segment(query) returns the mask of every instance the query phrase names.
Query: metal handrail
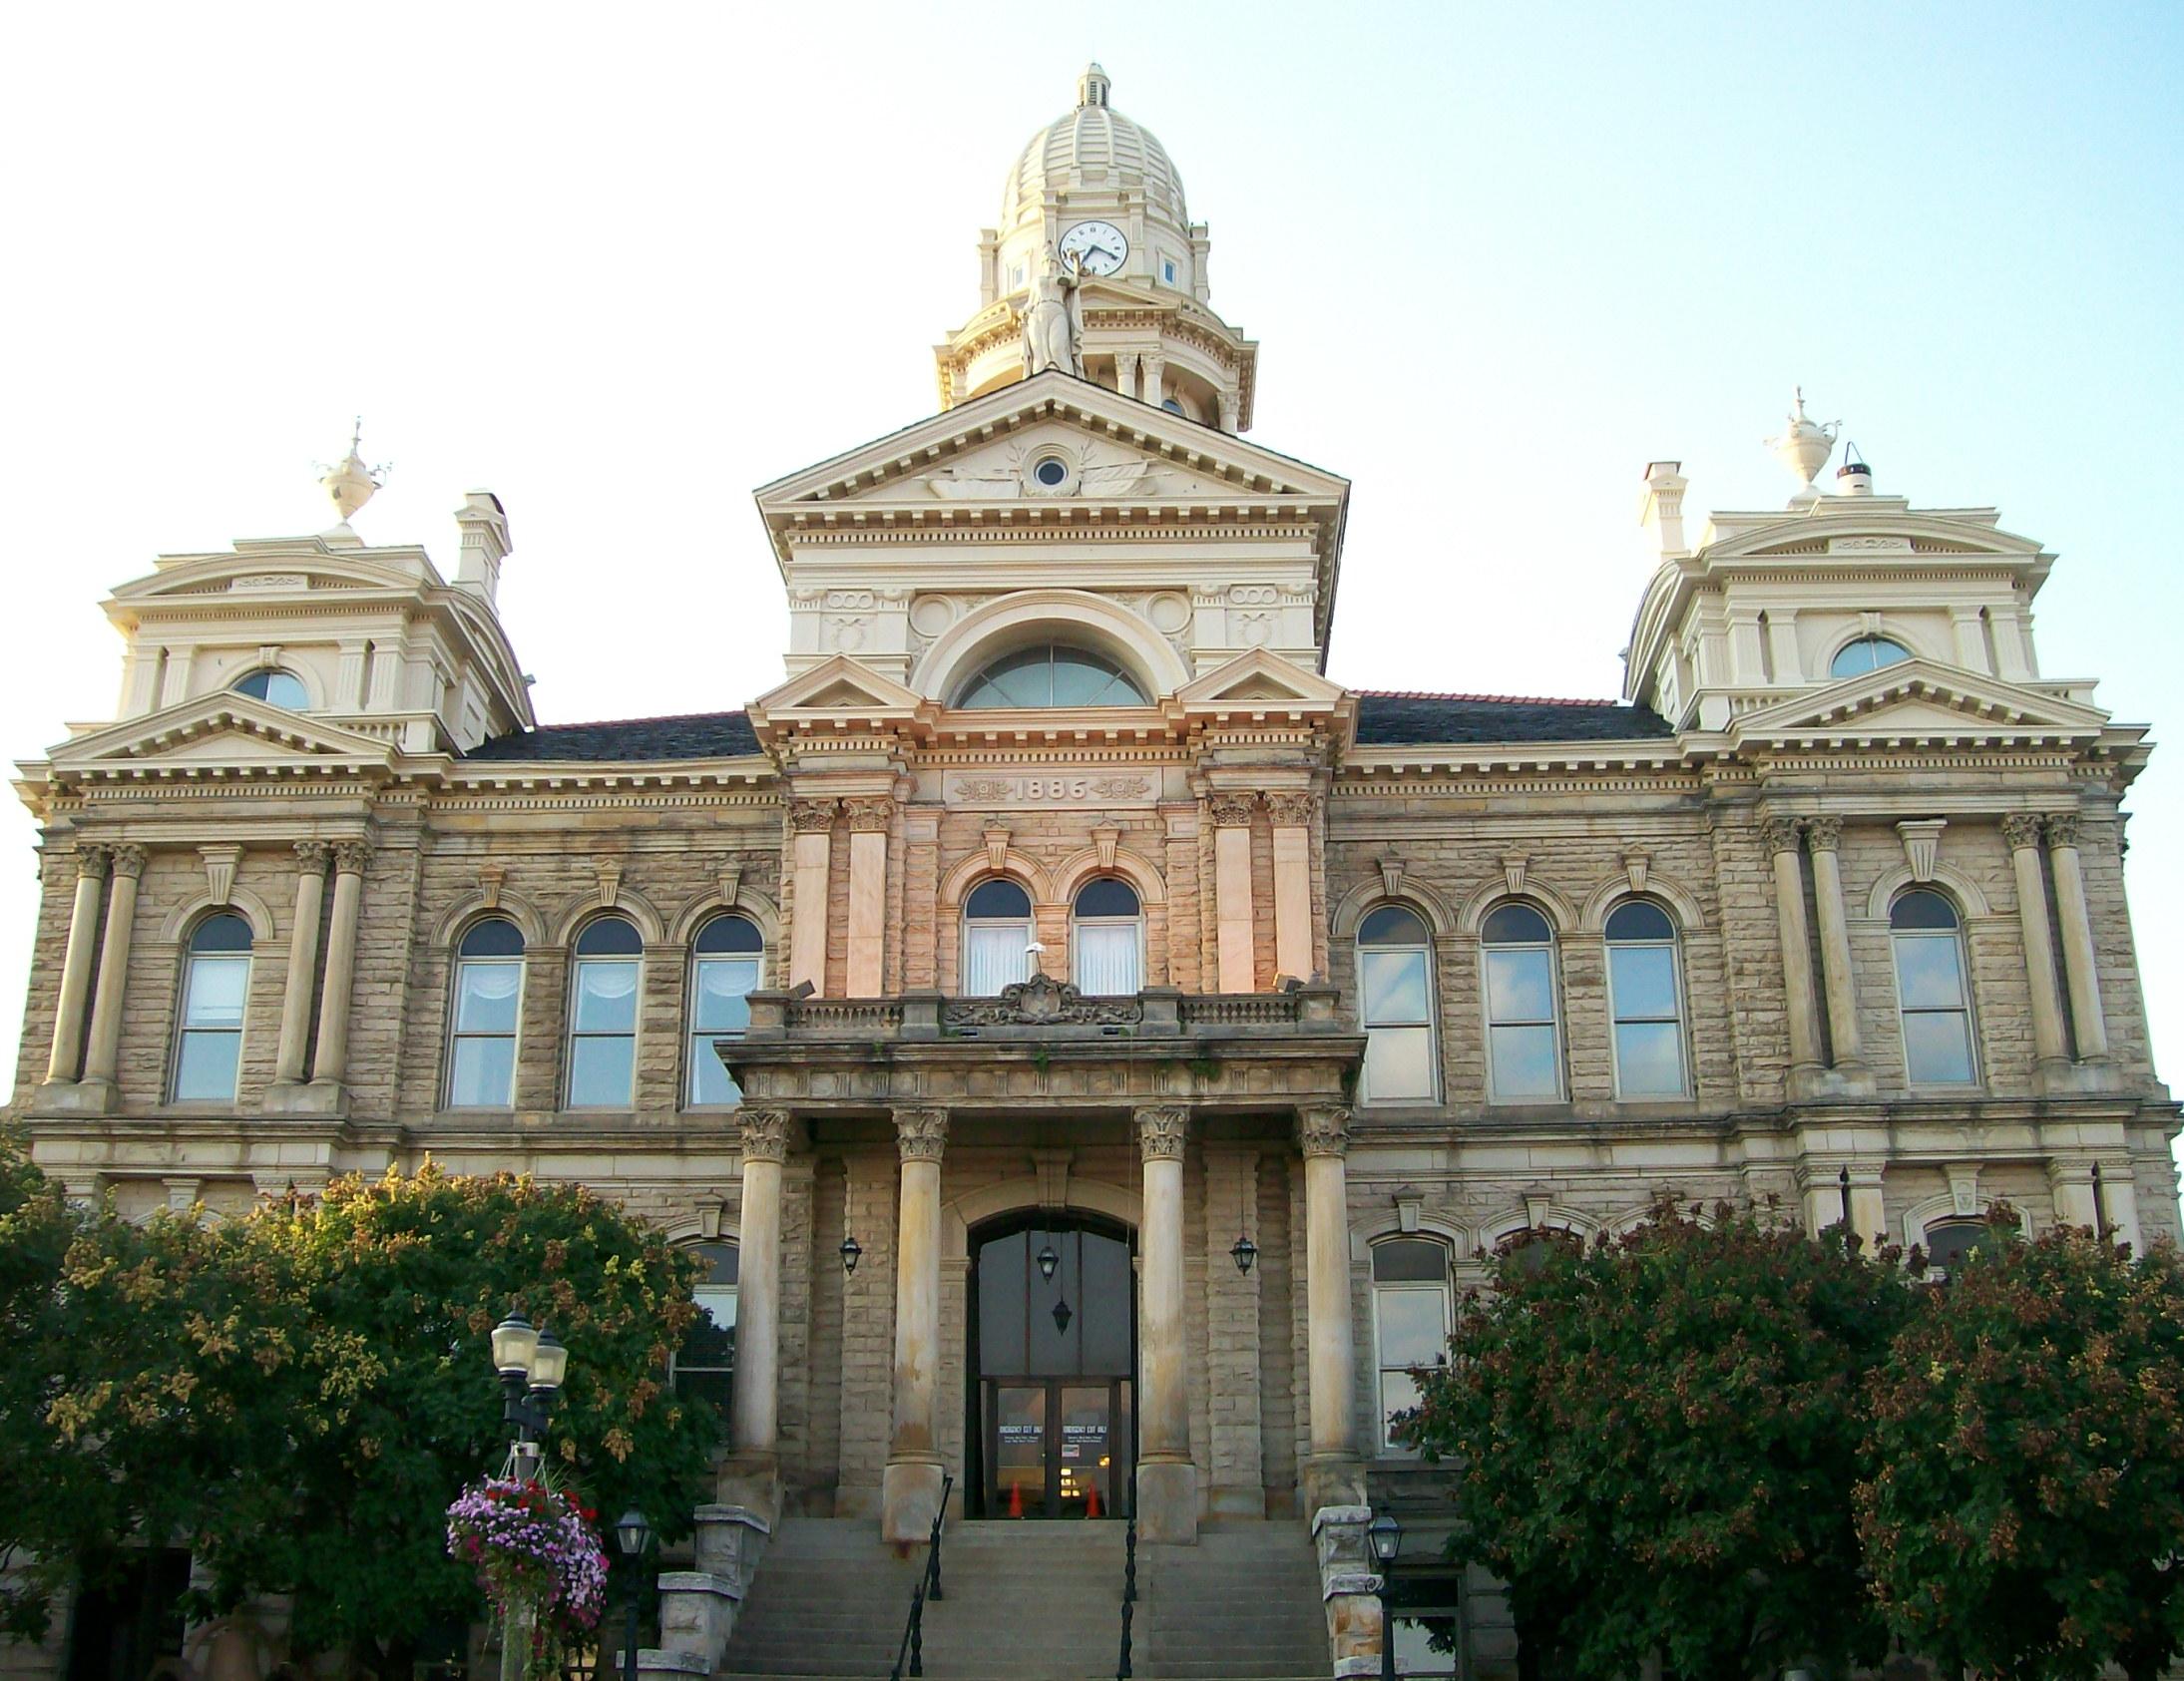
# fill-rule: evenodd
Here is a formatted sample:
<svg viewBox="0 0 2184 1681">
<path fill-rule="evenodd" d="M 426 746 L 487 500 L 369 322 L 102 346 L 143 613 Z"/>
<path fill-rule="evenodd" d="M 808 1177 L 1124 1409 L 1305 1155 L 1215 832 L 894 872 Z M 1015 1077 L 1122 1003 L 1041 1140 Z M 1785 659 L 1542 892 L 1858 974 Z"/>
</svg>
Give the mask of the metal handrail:
<svg viewBox="0 0 2184 1681">
<path fill-rule="evenodd" d="M 1135 1602 L 1137 1598 L 1136 1570 L 1137 1527 L 1134 1512 L 1128 1518 L 1125 1534 L 1125 1558 L 1124 1581 L 1121 1605 L 1121 1630 L 1116 1681 L 1130 1681 L 1132 1674 L 1132 1628 Z"/>
<path fill-rule="evenodd" d="M 944 1600 L 941 1571 L 941 1542 L 945 1512 L 953 1484 L 953 1474 L 948 1472 L 944 1477 L 938 1505 L 931 1526 L 927 1561 L 915 1587 L 909 1615 L 889 1681 L 902 1681 L 905 1676 L 922 1678 L 922 1622 L 925 1605 L 930 1600 Z"/>
</svg>

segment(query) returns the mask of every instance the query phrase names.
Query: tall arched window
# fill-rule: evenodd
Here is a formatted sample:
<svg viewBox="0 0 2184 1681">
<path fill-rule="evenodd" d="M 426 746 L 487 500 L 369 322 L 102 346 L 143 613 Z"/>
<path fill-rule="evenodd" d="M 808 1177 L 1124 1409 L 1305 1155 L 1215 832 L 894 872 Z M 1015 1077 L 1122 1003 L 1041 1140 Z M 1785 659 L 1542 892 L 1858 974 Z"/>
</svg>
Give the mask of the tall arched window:
<svg viewBox="0 0 2184 1681">
<path fill-rule="evenodd" d="M 1437 1094 L 1431 938 L 1425 921 L 1407 907 L 1391 904 L 1377 907 L 1364 918 L 1357 935 L 1360 1009 L 1368 1040 L 1360 1098 L 1367 1102 L 1430 1101 Z"/>
<path fill-rule="evenodd" d="M 1680 953 L 1676 926 L 1662 906 L 1648 900 L 1630 900 L 1612 911 L 1605 924 L 1616 1089 L 1619 1097 L 1644 1099 L 1687 1095 L 1689 1080 L 1681 1003 Z"/>
<path fill-rule="evenodd" d="M 696 1245 L 695 1253 L 705 1266 L 692 1295 L 699 1312 L 670 1358 L 670 1382 L 678 1395 L 703 1399 L 716 1408 L 725 1424 L 731 1403 L 737 1311 L 738 1249 L 731 1243 L 713 1242 Z"/>
<path fill-rule="evenodd" d="M 490 917 L 473 924 L 458 945 L 447 1103 L 452 1108 L 492 1108 L 512 1105 L 526 945 L 520 932 L 507 918 Z"/>
<path fill-rule="evenodd" d="M 693 1106 L 722 1106 L 739 1102 L 742 1095 L 713 1049 L 715 1039 L 741 1037 L 748 1027 L 747 995 L 760 984 L 764 940 L 756 924 L 741 915 L 724 914 L 714 917 L 701 928 L 693 945 L 689 1026 L 687 1102 Z"/>
<path fill-rule="evenodd" d="M 1060 643 L 1041 643 L 1009 653 L 986 666 L 961 689 L 955 705 L 968 709 L 1103 706 L 1141 706 L 1148 700 L 1137 681 L 1114 659 L 1083 647 Z"/>
<path fill-rule="evenodd" d="M 1450 1271 L 1447 1247 L 1431 1239 L 1406 1237 L 1383 1240 L 1372 1247 L 1375 1335 L 1379 1373 L 1379 1444 L 1383 1451 L 1397 1448 L 1390 1425 L 1393 1415 L 1417 1406 L 1421 1395 L 1413 1371 L 1446 1362 L 1450 1327 Z"/>
<path fill-rule="evenodd" d="M 1544 915 L 1529 904 L 1512 901 L 1490 912 L 1482 927 L 1489 1050 L 1489 1096 L 1499 1102 L 1553 1100 L 1561 1095 L 1561 1064 L 1554 939 Z"/>
<path fill-rule="evenodd" d="M 252 930 L 240 916 L 221 912 L 207 918 L 196 927 L 188 944 L 173 1086 L 175 1100 L 232 1101 L 236 1093 L 239 1055 L 251 963 Z"/>
<path fill-rule="evenodd" d="M 963 916 L 962 994 L 969 997 L 998 996 L 1005 987 L 1030 978 L 1034 932 L 1031 900 L 1023 887 L 1013 880 L 995 877 L 980 883 L 965 900 Z"/>
<path fill-rule="evenodd" d="M 1969 1084 L 1975 1080 L 1969 1000 L 1960 918 L 1955 906 L 1939 892 L 1921 888 L 1902 893 L 1892 905 L 1890 917 L 1908 1080 L 1914 1084 Z"/>
<path fill-rule="evenodd" d="M 1912 658 L 1909 649 L 1894 639 L 1878 635 L 1865 635 L 1850 641 L 1837 651 L 1831 662 L 1831 677 L 1840 678 L 1862 674 Z"/>
<path fill-rule="evenodd" d="M 1072 969 L 1074 983 L 1083 993 L 1095 996 L 1132 996 L 1142 990 L 1144 969 L 1144 927 L 1139 897 L 1129 884 L 1116 878 L 1097 878 L 1081 887 L 1073 904 Z"/>
<path fill-rule="evenodd" d="M 569 1107 L 627 1108 L 632 1106 L 642 944 L 637 928 L 622 917 L 604 917 L 587 924 L 576 941 L 569 1036 L 568 1102 Z"/>
</svg>

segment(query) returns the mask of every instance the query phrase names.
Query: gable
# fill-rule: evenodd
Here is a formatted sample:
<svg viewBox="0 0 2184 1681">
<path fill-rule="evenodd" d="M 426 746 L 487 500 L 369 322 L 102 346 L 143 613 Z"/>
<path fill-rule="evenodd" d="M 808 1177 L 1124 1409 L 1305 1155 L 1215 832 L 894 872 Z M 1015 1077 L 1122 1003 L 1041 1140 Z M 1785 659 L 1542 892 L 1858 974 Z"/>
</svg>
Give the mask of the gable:
<svg viewBox="0 0 2184 1681">
<path fill-rule="evenodd" d="M 1090 430 L 1051 416 L 1021 427 L 1004 438 L 965 448 L 940 465 L 851 494 L 850 502 L 922 496 L 945 502 L 1157 502 L 1232 496 L 1234 492 L 1208 464 L 1188 465 L 1146 444 Z"/>
<path fill-rule="evenodd" d="M 2105 712 L 2022 685 L 1917 658 L 1784 699 L 1744 714 L 1731 723 L 1729 734 L 1744 742 L 1833 740 L 1860 738 L 2000 741 L 2085 740 L 2097 738 L 2108 719 Z"/>
<path fill-rule="evenodd" d="M 193 774 L 228 768 L 250 770 L 343 771 L 390 767 L 396 752 L 393 743 L 227 691 L 199 697 L 71 739 L 51 750 L 50 761 L 56 776 L 138 775 L 171 768 Z"/>
</svg>

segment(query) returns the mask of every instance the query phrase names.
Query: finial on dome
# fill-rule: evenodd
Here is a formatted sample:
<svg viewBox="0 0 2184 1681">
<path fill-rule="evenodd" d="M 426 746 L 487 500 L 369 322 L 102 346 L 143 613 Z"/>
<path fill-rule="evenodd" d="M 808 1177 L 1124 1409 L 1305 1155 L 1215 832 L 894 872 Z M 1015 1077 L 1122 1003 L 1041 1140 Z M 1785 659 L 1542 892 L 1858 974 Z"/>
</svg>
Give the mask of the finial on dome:
<svg viewBox="0 0 2184 1681">
<path fill-rule="evenodd" d="M 1107 109 L 1109 103 L 1110 79 L 1097 62 L 1089 64 L 1079 81 L 1078 107 L 1094 106 Z"/>
<path fill-rule="evenodd" d="M 344 523 L 376 494 L 391 463 L 367 468 L 360 456 L 361 419 L 357 416 L 352 429 L 352 437 L 346 457 L 330 468 L 321 466 L 320 483 L 331 499 Z"/>
<path fill-rule="evenodd" d="M 1807 417 L 1801 386 L 1794 388 L 1794 403 L 1784 431 L 1780 436 L 1765 441 L 1766 445 L 1798 480 L 1800 487 L 1790 500 L 1790 506 L 1799 507 L 1818 501 L 1821 495 L 1813 482 L 1831 455 L 1840 422 L 1816 424 Z"/>
</svg>

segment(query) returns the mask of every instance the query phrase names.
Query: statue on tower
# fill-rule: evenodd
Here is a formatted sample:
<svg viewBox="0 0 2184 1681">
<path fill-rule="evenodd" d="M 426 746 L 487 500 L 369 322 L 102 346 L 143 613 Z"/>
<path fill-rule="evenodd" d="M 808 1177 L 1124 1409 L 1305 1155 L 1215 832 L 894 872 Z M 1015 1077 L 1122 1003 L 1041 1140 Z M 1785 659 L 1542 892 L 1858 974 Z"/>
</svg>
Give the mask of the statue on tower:
<svg viewBox="0 0 2184 1681">
<path fill-rule="evenodd" d="M 1082 356 L 1083 315 L 1079 289 L 1084 278 L 1075 252 L 1065 260 L 1051 241 L 1046 245 L 1042 270 L 1034 286 L 1032 298 L 1020 316 L 1026 379 L 1050 368 L 1059 368 L 1081 378 L 1085 373 Z"/>
</svg>

